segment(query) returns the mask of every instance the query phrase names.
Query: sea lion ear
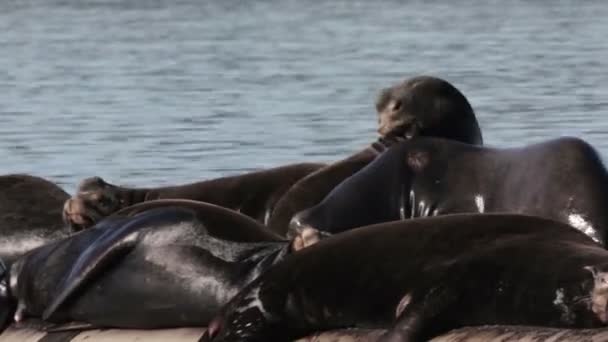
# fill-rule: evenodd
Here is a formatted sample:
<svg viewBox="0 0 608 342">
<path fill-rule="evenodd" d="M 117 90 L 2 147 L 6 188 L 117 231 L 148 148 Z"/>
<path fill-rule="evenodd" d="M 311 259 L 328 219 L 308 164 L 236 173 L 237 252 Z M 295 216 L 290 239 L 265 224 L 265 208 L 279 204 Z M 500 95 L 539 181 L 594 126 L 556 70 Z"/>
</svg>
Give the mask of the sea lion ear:
<svg viewBox="0 0 608 342">
<path fill-rule="evenodd" d="M 591 272 L 592 276 L 595 278 L 597 276 L 598 272 L 595 266 L 584 266 L 586 267 L 582 267 L 586 270 L 590 272 Z"/>
</svg>

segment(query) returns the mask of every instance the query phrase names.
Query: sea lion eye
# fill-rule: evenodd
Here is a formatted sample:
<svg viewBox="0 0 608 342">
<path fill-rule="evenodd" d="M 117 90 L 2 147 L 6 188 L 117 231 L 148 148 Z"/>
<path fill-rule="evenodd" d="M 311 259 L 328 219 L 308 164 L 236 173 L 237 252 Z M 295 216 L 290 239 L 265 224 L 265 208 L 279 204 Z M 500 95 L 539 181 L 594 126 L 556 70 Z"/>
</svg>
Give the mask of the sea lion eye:
<svg viewBox="0 0 608 342">
<path fill-rule="evenodd" d="M 396 100 L 391 103 L 391 110 L 394 111 L 399 111 L 401 109 L 402 103 L 400 100 Z"/>
</svg>

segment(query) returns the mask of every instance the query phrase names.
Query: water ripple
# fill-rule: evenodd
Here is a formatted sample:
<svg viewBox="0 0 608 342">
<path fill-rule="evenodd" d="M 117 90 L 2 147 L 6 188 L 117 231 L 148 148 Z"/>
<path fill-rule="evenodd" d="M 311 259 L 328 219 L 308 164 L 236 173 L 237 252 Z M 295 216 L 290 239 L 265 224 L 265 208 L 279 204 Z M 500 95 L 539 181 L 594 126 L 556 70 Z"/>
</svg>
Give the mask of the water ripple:
<svg viewBox="0 0 608 342">
<path fill-rule="evenodd" d="M 225 175 L 293 162 L 335 160 L 362 147 L 374 138 L 375 124 L 374 99 L 380 89 L 402 79 L 422 73 L 434 74 L 453 82 L 467 95 L 477 112 L 488 145 L 514 146 L 562 135 L 580 136 L 593 144 L 604 156 L 607 152 L 608 46 L 606 40 L 608 8 L 603 1 L 534 1 L 464 0 L 455 7 L 451 1 L 434 2 L 385 0 L 378 2 L 351 0 L 301 2 L 296 0 L 224 1 L 21 0 L 0 2 L 0 46 L 0 157 L 3 161 L 0 173 L 27 172 L 53 178 L 72 191 L 79 179 L 97 174 L 116 182 L 134 185 L 169 184 Z"/>
</svg>

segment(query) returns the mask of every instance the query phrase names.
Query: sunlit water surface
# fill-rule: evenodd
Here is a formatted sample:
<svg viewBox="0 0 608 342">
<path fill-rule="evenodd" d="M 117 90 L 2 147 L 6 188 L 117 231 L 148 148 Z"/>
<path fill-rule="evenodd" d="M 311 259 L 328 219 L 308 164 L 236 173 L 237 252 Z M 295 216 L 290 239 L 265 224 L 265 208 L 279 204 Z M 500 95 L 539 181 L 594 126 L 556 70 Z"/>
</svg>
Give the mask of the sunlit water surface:
<svg viewBox="0 0 608 342">
<path fill-rule="evenodd" d="M 0 173 L 24 172 L 52 178 L 72 192 L 80 179 L 96 174 L 116 183 L 142 186 L 180 183 L 301 161 L 333 161 L 345 156 L 375 139 L 374 97 L 381 88 L 417 74 L 431 74 L 447 79 L 464 92 L 477 112 L 487 145 L 516 146 L 564 135 L 579 136 L 590 142 L 605 156 L 608 149 L 608 7 L 605 1 L 453 1 L 361 1 L 357 0 L 313 1 L 223 1 L 21 0 L 0 2 Z"/>
</svg>

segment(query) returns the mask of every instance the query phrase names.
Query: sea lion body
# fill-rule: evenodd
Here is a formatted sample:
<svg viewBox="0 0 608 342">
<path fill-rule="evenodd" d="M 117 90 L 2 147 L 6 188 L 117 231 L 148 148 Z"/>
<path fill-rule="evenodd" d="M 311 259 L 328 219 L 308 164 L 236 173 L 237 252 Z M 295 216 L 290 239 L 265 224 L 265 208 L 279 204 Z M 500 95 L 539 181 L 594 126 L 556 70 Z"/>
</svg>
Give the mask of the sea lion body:
<svg viewBox="0 0 608 342">
<path fill-rule="evenodd" d="M 360 170 L 371 162 L 385 151 L 391 146 L 402 140 L 402 138 L 381 138 L 376 141 L 364 149 L 344 159 L 326 166 L 308 175 L 297 182 L 286 192 L 276 204 L 270 219 L 267 223 L 269 230 L 284 236 L 288 230 L 288 224 L 293 215 L 302 210 L 317 204 L 340 183 Z"/>
<path fill-rule="evenodd" d="M 287 250 L 285 242 L 265 229 L 254 220 L 225 208 L 199 202 L 179 200 L 147 201 L 101 221 L 95 226 L 66 239 L 43 246 L 18 259 L 9 270 L 10 294 L 18 302 L 15 320 L 20 321 L 24 316 L 42 317 L 50 322 L 61 323 L 72 321 L 86 322 L 95 326 L 133 328 L 162 328 L 182 326 L 200 326 L 206 324 L 212 315 L 241 288 L 256 277 L 267 267 L 281 258 Z"/>
<path fill-rule="evenodd" d="M 311 247 L 290 255 L 269 269 L 237 295 L 209 325 L 207 337 L 215 341 L 285 341 L 308 335 L 312 332 L 343 328 L 392 329 L 386 337 L 396 341 L 422 341 L 462 326 L 497 324 L 519 324 L 573 328 L 601 327 L 607 322 L 606 309 L 608 285 L 604 284 L 608 269 L 608 251 L 579 231 L 563 223 L 532 216 L 497 214 L 458 214 L 381 224 L 348 231 L 328 238 Z"/>
<path fill-rule="evenodd" d="M 296 215 L 292 220 L 290 236 L 301 236 L 304 230 L 317 231 L 322 234 L 333 234 L 361 226 L 396 220 L 456 213 L 475 212 L 479 213 L 500 212 L 519 213 L 546 217 L 573 225 L 597 241 L 606 244 L 608 224 L 608 174 L 597 153 L 588 143 L 576 138 L 559 138 L 519 148 L 501 149 L 475 146 L 442 139 L 420 137 L 394 146 L 373 162 L 335 188 L 321 203 Z"/>
</svg>

